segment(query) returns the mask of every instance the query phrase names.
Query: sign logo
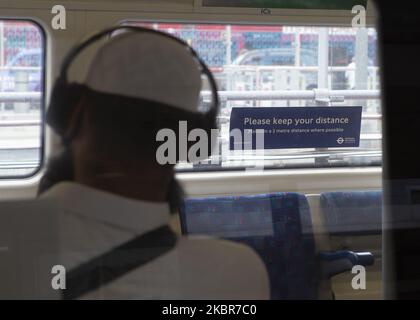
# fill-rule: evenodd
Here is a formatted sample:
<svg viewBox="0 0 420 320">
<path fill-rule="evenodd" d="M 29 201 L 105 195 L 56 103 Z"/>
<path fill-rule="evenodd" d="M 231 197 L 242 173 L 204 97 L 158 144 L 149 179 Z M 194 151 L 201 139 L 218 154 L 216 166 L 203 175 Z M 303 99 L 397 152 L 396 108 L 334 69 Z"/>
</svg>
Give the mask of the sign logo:
<svg viewBox="0 0 420 320">
<path fill-rule="evenodd" d="M 258 148 L 271 149 L 320 148 L 351 148 L 359 147 L 361 126 L 362 107 L 281 107 L 259 108 L 248 108 L 233 108 L 230 121 L 230 132 L 239 131 L 240 135 L 249 137 L 246 140 L 247 144 L 231 135 L 229 142 L 231 150 L 245 149 L 246 150 L 258 150 Z M 256 130 L 262 131 L 264 135 L 264 145 L 255 143 Z"/>
</svg>

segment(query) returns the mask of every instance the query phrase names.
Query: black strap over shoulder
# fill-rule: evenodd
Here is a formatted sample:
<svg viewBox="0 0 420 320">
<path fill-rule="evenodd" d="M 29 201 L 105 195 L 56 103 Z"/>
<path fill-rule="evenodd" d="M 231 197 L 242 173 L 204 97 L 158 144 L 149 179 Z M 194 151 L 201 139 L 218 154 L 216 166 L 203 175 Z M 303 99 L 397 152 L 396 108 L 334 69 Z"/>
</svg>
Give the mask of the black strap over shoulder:
<svg viewBox="0 0 420 320">
<path fill-rule="evenodd" d="M 96 290 L 104 286 L 130 272 L 161 256 L 175 247 L 177 238 L 173 231 L 166 225 L 137 237 L 83 264 L 68 272 L 66 279 L 66 289 L 62 290 L 62 298 L 66 300 L 76 299 L 88 293 Z"/>
</svg>

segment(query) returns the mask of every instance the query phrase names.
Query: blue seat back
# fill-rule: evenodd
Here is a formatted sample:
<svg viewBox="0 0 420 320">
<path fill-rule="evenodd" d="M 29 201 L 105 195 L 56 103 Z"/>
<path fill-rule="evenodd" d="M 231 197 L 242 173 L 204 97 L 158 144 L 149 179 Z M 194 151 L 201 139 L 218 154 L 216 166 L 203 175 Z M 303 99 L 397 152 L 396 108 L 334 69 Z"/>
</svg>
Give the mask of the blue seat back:
<svg viewBox="0 0 420 320">
<path fill-rule="evenodd" d="M 334 192 L 321 194 L 321 207 L 324 218 L 327 231 L 332 235 L 345 234 L 353 235 L 362 234 L 380 234 L 382 227 L 382 191 L 362 191 L 360 192 Z"/>
<path fill-rule="evenodd" d="M 305 196 L 294 193 L 276 193 L 263 195 L 231 197 L 220 197 L 186 200 L 180 212 L 182 229 L 184 234 L 197 235 L 209 235 L 242 243 L 247 245 L 254 249 L 265 263 L 270 277 L 271 293 L 272 299 L 316 299 L 318 292 L 318 281 L 316 264 L 315 249 L 309 206 Z"/>
</svg>

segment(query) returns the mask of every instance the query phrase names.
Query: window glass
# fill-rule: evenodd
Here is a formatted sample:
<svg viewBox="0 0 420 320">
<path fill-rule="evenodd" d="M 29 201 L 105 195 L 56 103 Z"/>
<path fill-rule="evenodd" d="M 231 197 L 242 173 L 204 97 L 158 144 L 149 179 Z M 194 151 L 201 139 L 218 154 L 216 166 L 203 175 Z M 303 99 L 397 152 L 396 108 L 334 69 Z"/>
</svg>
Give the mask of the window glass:
<svg viewBox="0 0 420 320">
<path fill-rule="evenodd" d="M 8 20 L 0 20 L 0 178 L 23 177 L 31 175 L 40 167 L 42 155 L 42 120 L 44 85 L 44 59 L 45 41 L 43 33 L 39 26 L 33 22 Z"/>
<path fill-rule="evenodd" d="M 178 165 L 179 169 L 200 170 L 240 169 L 263 165 L 267 168 L 292 168 L 299 167 L 308 168 L 348 166 L 381 166 L 381 121 L 380 80 L 377 56 L 377 34 L 374 28 L 270 26 L 254 25 L 231 25 L 129 22 L 126 24 L 146 26 L 167 32 L 185 40 L 194 47 L 209 66 L 217 79 L 222 100 L 220 116 L 219 154 L 201 163 Z M 254 150 L 249 150 L 238 152 L 229 149 L 230 130 L 230 120 L 232 108 L 239 107 L 261 108 L 278 107 L 315 107 L 328 106 L 334 107 L 355 106 L 362 107 L 362 116 L 360 142 L 358 147 L 336 148 L 311 148 L 275 149 L 265 150 L 263 156 Z M 270 98 L 263 97 L 271 92 Z M 284 97 L 286 91 L 290 93 Z"/>
</svg>

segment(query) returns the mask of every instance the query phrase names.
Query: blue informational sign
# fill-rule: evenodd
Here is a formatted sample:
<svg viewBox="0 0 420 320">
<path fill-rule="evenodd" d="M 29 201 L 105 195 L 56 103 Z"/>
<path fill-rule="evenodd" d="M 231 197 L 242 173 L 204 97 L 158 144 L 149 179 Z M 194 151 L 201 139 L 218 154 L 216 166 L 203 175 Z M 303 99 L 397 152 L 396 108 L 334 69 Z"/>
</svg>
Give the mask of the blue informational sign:
<svg viewBox="0 0 420 320">
<path fill-rule="evenodd" d="M 233 108 L 230 121 L 230 150 L 255 149 L 261 149 L 256 142 L 256 129 L 264 130 L 264 149 L 314 148 L 350 148 L 359 147 L 360 143 L 361 120 L 362 114 L 362 107 L 334 107 L 277 107 L 255 108 Z M 242 135 L 242 139 L 238 139 L 238 135 L 234 133 L 240 131 Z"/>
</svg>

